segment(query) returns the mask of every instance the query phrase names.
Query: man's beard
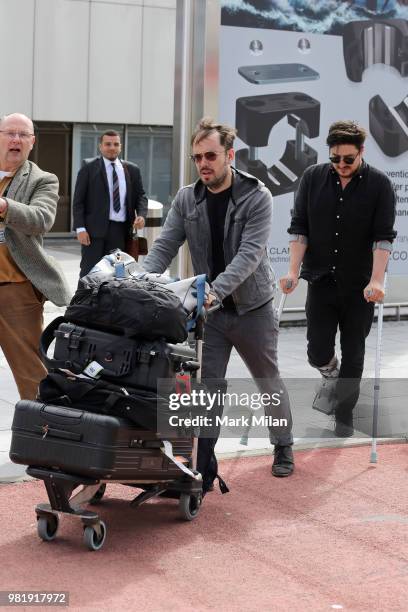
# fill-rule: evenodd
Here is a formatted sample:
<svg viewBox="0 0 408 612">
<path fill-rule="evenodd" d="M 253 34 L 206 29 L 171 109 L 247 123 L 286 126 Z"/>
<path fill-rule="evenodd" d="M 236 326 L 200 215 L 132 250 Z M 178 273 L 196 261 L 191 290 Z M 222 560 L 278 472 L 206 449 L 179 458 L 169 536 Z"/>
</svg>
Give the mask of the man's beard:
<svg viewBox="0 0 408 612">
<path fill-rule="evenodd" d="M 348 172 L 346 177 L 344 178 L 352 178 L 360 172 L 362 164 L 362 159 L 356 169 L 350 172 Z M 347 169 L 346 167 L 343 171 Z"/>
<path fill-rule="evenodd" d="M 227 177 L 228 173 L 228 166 L 225 166 L 224 171 L 222 175 L 218 177 L 215 177 L 209 181 L 205 183 L 208 188 L 217 188 L 221 186 L 224 182 Z"/>
</svg>

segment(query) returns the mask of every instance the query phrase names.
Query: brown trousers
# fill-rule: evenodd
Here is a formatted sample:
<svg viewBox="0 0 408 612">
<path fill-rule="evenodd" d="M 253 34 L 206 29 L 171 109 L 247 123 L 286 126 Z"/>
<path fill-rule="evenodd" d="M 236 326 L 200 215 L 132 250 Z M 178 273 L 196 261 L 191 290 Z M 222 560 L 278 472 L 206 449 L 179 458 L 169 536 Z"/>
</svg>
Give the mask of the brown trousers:
<svg viewBox="0 0 408 612">
<path fill-rule="evenodd" d="M 41 293 L 36 290 L 30 282 L 24 282 L 0 283 L 0 346 L 12 371 L 21 399 L 27 399 L 32 400 L 36 398 L 38 387 L 40 380 L 46 376 L 47 371 L 39 356 L 39 345 L 43 324 L 43 309 L 44 299 Z"/>
</svg>

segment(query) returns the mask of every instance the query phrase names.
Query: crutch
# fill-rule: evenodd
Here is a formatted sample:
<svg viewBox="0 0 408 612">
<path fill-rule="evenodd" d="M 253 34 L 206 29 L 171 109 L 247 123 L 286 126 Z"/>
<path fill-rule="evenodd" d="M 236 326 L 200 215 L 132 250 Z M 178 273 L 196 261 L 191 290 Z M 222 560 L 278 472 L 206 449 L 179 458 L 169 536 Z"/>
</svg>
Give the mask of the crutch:
<svg viewBox="0 0 408 612">
<path fill-rule="evenodd" d="M 383 301 L 378 304 L 377 323 L 377 332 L 376 349 L 375 368 L 374 389 L 373 412 L 372 437 L 372 441 L 370 459 L 370 463 L 377 463 L 377 442 L 378 428 L 379 406 L 380 379 L 381 357 L 382 328 L 383 326 L 383 312 L 384 306 Z M 385 289 L 387 277 L 387 270 L 384 277 L 384 289 Z"/>
<path fill-rule="evenodd" d="M 282 293 L 277 310 L 276 311 L 278 323 L 279 324 L 284 307 L 286 301 L 287 295 L 286 293 Z M 240 444 L 244 446 L 248 446 L 248 439 L 250 431 L 252 427 L 251 419 L 244 432 L 240 440 Z M 287 281 L 286 287 L 289 289 L 292 285 L 292 281 Z M 250 411 L 251 415 L 252 417 L 252 411 Z"/>
</svg>

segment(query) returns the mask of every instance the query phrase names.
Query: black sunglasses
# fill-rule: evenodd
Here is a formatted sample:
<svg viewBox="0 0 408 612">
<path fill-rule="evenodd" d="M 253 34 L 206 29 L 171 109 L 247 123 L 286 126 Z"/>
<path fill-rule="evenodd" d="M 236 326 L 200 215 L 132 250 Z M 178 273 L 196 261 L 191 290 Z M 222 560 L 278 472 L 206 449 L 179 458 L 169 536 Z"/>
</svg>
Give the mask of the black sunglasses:
<svg viewBox="0 0 408 612">
<path fill-rule="evenodd" d="M 346 165 L 352 165 L 360 153 L 359 151 L 355 156 L 351 155 L 335 155 L 329 156 L 330 161 L 334 164 L 338 164 L 343 160 Z"/>
<path fill-rule="evenodd" d="M 190 155 L 190 159 L 195 163 L 199 163 L 203 160 L 203 156 L 206 161 L 215 161 L 218 155 L 225 153 L 225 150 L 217 152 L 213 151 L 209 151 L 202 154 L 194 154 Z"/>
</svg>

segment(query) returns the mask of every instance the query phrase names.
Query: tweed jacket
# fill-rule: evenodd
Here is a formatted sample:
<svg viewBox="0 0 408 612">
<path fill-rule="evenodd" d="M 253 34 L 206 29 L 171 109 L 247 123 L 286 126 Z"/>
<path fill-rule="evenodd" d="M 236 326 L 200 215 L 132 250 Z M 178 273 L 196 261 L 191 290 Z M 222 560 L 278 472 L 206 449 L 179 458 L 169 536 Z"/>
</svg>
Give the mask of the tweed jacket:
<svg viewBox="0 0 408 612">
<path fill-rule="evenodd" d="M 6 198 L 8 207 L 5 219 L 5 241 L 12 257 L 17 265 L 37 289 L 49 300 L 60 307 L 69 303 L 71 293 L 61 267 L 55 259 L 47 254 L 43 248 L 43 235 L 52 228 L 55 219 L 58 199 L 58 180 L 55 175 L 42 171 L 36 164 L 30 161 L 25 161 L 23 165 L 19 168 L 9 186 Z"/>
</svg>

